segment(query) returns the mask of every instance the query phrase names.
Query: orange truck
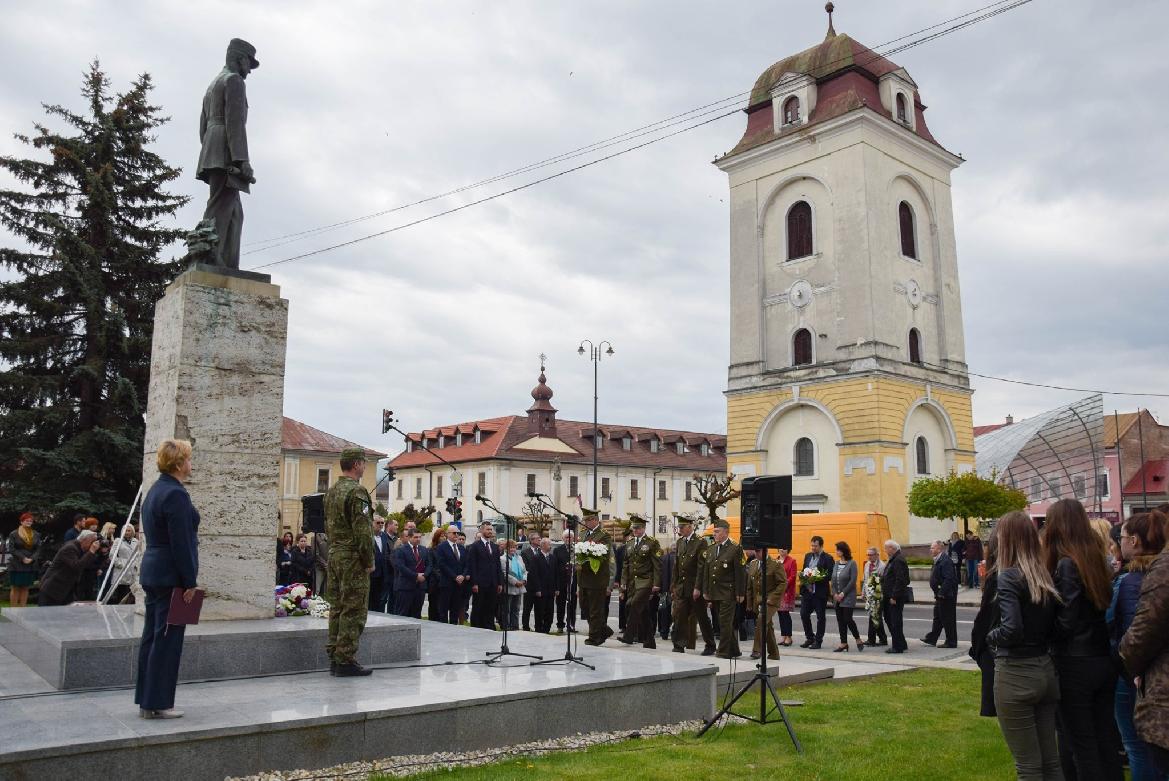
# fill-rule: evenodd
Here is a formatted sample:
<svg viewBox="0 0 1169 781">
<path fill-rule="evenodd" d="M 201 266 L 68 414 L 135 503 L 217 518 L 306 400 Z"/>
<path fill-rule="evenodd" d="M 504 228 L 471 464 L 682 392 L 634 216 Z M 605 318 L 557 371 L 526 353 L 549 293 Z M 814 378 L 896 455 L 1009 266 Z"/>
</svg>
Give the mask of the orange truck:
<svg viewBox="0 0 1169 781">
<path fill-rule="evenodd" d="M 840 512 L 836 513 L 800 513 L 793 515 L 793 527 L 792 532 L 793 548 L 791 553 L 799 563 L 810 548 L 811 536 L 818 535 L 824 539 L 824 549 L 830 556 L 835 554 L 835 543 L 843 541 L 848 543 L 854 560 L 858 562 L 858 572 L 862 569 L 867 547 L 875 547 L 881 558 L 885 558 L 883 543 L 891 538 L 887 516 L 881 513 L 869 512 Z M 737 540 L 741 539 L 740 517 L 728 516 L 731 538 Z M 858 593 L 862 584 L 858 576 Z"/>
</svg>

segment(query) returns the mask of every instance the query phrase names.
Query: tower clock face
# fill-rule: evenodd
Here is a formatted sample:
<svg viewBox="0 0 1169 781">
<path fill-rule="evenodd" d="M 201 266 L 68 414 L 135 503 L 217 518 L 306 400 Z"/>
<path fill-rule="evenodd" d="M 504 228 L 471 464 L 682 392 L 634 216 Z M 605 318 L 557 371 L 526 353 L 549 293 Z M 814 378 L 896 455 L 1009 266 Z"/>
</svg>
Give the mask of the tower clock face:
<svg viewBox="0 0 1169 781">
<path fill-rule="evenodd" d="M 921 304 L 923 296 L 919 285 L 916 281 L 911 279 L 906 284 L 906 296 L 911 306 L 916 309 Z"/>
<path fill-rule="evenodd" d="M 803 308 L 811 302 L 812 298 L 812 288 L 809 282 L 805 280 L 797 280 L 789 289 L 789 300 L 792 305 L 797 308 Z"/>
</svg>

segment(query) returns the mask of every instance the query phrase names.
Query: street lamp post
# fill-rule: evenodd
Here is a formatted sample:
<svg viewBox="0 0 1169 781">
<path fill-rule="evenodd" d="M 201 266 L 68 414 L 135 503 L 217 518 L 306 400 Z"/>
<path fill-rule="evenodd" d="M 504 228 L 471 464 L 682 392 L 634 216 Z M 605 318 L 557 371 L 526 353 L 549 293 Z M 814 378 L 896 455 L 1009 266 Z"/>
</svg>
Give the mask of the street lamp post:
<svg viewBox="0 0 1169 781">
<path fill-rule="evenodd" d="M 614 354 L 613 346 L 605 339 L 595 345 L 591 340 L 584 339 L 578 347 L 578 355 L 586 355 L 585 344 L 589 344 L 588 359 L 594 363 L 594 413 L 593 420 L 594 426 L 592 439 L 593 443 L 593 509 L 599 512 L 598 477 L 598 366 L 602 356 L 602 348 L 607 347 L 603 354 L 610 356 Z"/>
</svg>

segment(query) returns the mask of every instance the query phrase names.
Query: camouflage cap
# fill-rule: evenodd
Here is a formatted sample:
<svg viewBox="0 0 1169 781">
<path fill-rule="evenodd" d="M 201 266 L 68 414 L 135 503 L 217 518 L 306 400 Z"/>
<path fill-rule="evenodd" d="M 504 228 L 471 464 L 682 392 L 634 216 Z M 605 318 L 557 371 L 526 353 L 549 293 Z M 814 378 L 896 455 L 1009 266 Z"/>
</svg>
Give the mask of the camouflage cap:
<svg viewBox="0 0 1169 781">
<path fill-rule="evenodd" d="M 646 521 L 638 516 L 631 516 L 629 524 L 630 528 L 646 528 Z"/>
<path fill-rule="evenodd" d="M 595 509 L 588 508 L 582 507 L 582 514 L 585 518 L 598 517 L 599 515 L 599 511 Z"/>
<path fill-rule="evenodd" d="M 713 528 L 718 528 L 725 529 L 729 530 L 730 527 L 728 522 L 723 519 L 715 519 L 711 524 Z"/>
<path fill-rule="evenodd" d="M 340 455 L 340 460 L 344 460 L 363 461 L 367 460 L 365 452 L 362 448 L 356 447 L 351 448 L 345 448 Z"/>
</svg>

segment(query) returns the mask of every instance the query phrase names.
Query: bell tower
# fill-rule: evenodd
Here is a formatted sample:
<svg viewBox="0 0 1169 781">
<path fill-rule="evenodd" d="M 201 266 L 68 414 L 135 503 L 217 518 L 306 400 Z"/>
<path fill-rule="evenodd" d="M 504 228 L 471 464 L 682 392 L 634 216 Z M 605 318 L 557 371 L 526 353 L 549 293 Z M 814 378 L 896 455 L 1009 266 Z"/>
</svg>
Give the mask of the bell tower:
<svg viewBox="0 0 1169 781">
<path fill-rule="evenodd" d="M 917 84 L 904 69 L 833 28 L 831 19 L 822 43 L 776 62 L 758 77 L 748 102 L 746 131 L 736 146 L 714 163 L 728 175 L 730 190 L 730 363 L 728 375 L 728 467 L 738 474 L 792 474 L 796 512 L 868 511 L 886 513 L 894 538 L 906 543 L 935 538 L 943 530 L 936 520 L 910 519 L 905 501 L 909 487 L 917 477 L 972 470 L 974 458 L 969 384 L 965 360 L 949 174 L 964 161 L 944 148 L 930 133 Z"/>
</svg>

